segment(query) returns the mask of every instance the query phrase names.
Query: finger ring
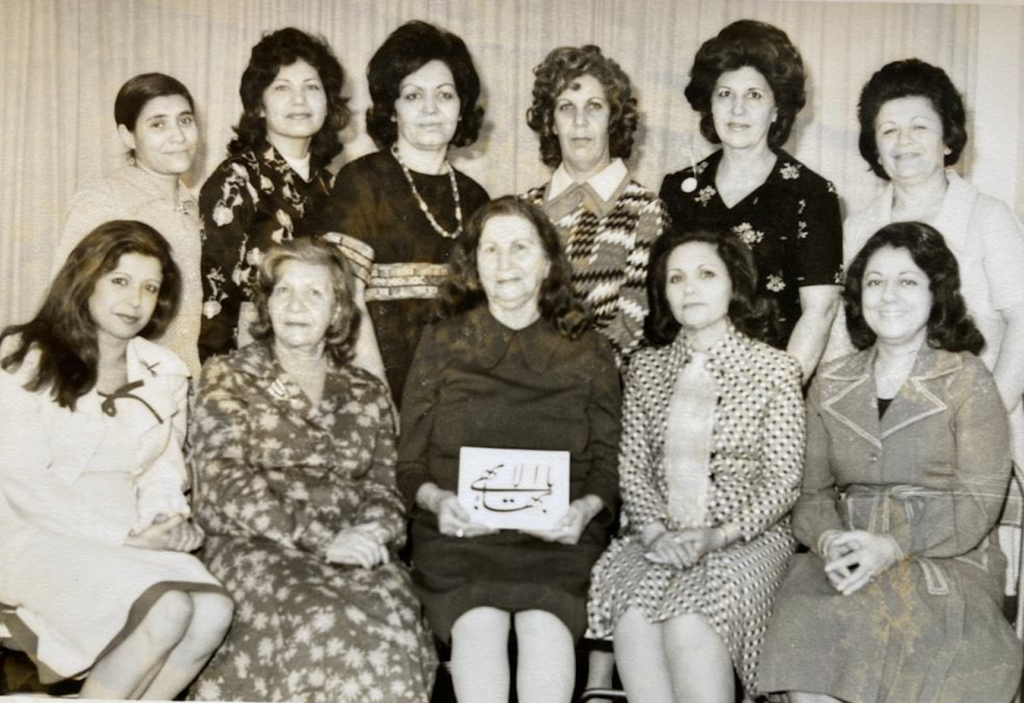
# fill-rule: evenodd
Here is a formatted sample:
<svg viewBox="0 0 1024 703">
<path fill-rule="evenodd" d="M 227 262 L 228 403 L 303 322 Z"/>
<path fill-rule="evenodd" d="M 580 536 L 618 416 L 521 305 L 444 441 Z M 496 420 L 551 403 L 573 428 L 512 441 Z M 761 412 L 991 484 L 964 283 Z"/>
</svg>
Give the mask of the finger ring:
<svg viewBox="0 0 1024 703">
<path fill-rule="evenodd" d="M 462 528 L 458 528 L 455 532 L 455 536 L 459 538 L 463 538 L 465 536 L 465 532 Z"/>
</svg>

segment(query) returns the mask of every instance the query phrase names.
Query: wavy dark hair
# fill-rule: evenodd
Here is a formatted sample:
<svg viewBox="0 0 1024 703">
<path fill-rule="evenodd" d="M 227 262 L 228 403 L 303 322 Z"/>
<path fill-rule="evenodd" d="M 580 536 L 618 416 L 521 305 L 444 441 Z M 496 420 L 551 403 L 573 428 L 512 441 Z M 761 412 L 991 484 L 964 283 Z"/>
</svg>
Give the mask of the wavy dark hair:
<svg viewBox="0 0 1024 703">
<path fill-rule="evenodd" d="M 58 405 L 74 410 L 77 399 L 91 391 L 97 380 L 99 357 L 96 324 L 89 311 L 89 301 L 100 278 L 116 268 L 123 255 L 134 254 L 156 258 L 161 265 L 162 279 L 156 305 L 148 323 L 139 334 L 147 338 L 159 336 L 176 314 L 181 290 L 180 272 L 171 255 L 171 247 L 163 236 L 147 224 L 130 220 L 114 220 L 100 225 L 83 238 L 71 252 L 49 288 L 39 311 L 33 319 L 23 324 L 9 326 L 0 333 L 0 344 L 9 337 L 16 336 L 17 343 L 13 351 L 0 359 L 0 367 L 6 370 L 17 370 L 31 349 L 38 349 L 40 356 L 37 370 L 25 385 L 26 390 L 37 392 L 48 389 Z"/>
<path fill-rule="evenodd" d="M 927 324 L 927 342 L 931 347 L 952 352 L 967 351 L 978 355 L 985 345 L 985 339 L 969 315 L 960 290 L 961 285 L 958 262 L 941 234 L 931 226 L 918 222 L 898 222 L 887 225 L 879 230 L 868 240 L 849 266 L 843 295 L 848 329 L 853 344 L 859 349 L 865 349 L 875 344 L 876 336 L 864 319 L 862 307 L 863 277 L 868 263 L 873 255 L 882 248 L 905 249 L 919 268 L 927 275 L 933 299 L 932 309 Z"/>
<path fill-rule="evenodd" d="M 139 116 L 147 103 L 154 98 L 179 95 L 186 99 L 193 113 L 195 113 L 195 106 L 193 98 L 186 86 L 173 77 L 160 73 L 147 73 L 132 77 L 122 85 L 115 99 L 114 114 L 116 124 L 124 126 L 129 131 L 134 133 Z M 129 150 L 128 157 L 135 158 L 134 150 Z"/>
<path fill-rule="evenodd" d="M 772 149 L 779 148 L 787 141 L 796 117 L 806 103 L 804 66 L 801 56 L 784 31 L 772 25 L 754 20 L 745 19 L 734 22 L 722 29 L 718 35 L 706 41 L 697 52 L 684 93 L 691 107 L 701 115 L 700 124 L 701 133 L 710 143 L 717 144 L 722 142 L 715 129 L 711 108 L 711 99 L 718 80 L 723 73 L 749 66 L 760 72 L 771 88 L 777 109 L 777 118 L 770 126 L 767 143 Z"/>
<path fill-rule="evenodd" d="M 387 149 L 396 143 L 398 136 L 395 103 L 399 99 L 401 80 L 433 60 L 442 61 L 452 73 L 460 103 L 459 122 L 450 144 L 455 147 L 465 147 L 477 141 L 484 117 L 484 108 L 478 104 L 481 88 L 479 77 L 466 44 L 460 37 L 446 30 L 425 22 L 414 20 L 404 24 L 392 32 L 378 49 L 368 64 L 367 73 L 372 104 L 366 114 L 366 130 L 380 149 Z"/>
<path fill-rule="evenodd" d="M 559 333 L 570 339 L 577 339 L 591 326 L 590 314 L 574 293 L 571 266 L 563 250 L 557 230 L 544 213 L 537 207 L 515 196 L 508 195 L 491 201 L 477 210 L 468 223 L 464 234 L 457 240 L 450 259 L 450 272 L 439 293 L 439 310 L 441 318 L 459 315 L 486 303 L 486 296 L 480 281 L 477 265 L 477 250 L 484 228 L 490 219 L 500 216 L 512 216 L 522 218 L 531 224 L 537 233 L 550 265 L 548 275 L 541 285 L 539 307 L 541 317 L 551 323 Z"/>
<path fill-rule="evenodd" d="M 555 130 L 555 104 L 558 97 L 584 75 L 590 75 L 599 81 L 603 87 L 609 104 L 610 116 L 608 131 L 610 157 L 628 159 L 632 152 L 634 136 L 639 124 L 639 113 L 629 77 L 614 60 L 603 55 L 599 47 L 591 45 L 580 47 L 563 47 L 552 50 L 540 64 L 534 68 L 535 80 L 532 93 L 533 101 L 527 112 L 527 124 L 539 137 L 542 163 L 554 169 L 562 162 L 560 143 Z"/>
<path fill-rule="evenodd" d="M 779 336 L 776 316 L 770 303 L 757 293 L 758 276 L 754 257 L 749 247 L 730 231 L 722 229 L 696 229 L 684 232 L 673 231 L 657 239 L 652 247 L 647 280 L 650 311 L 645 324 L 646 336 L 654 346 L 664 346 L 672 343 L 678 335 L 682 327 L 673 315 L 666 295 L 668 259 L 679 246 L 692 242 L 702 242 L 713 246 L 726 268 L 732 285 L 732 296 L 728 309 L 729 319 L 739 331 L 752 338 L 774 344 Z"/>
<path fill-rule="evenodd" d="M 316 70 L 323 85 L 327 103 L 327 112 L 323 127 L 313 136 L 310 147 L 311 165 L 314 169 L 325 167 L 343 149 L 338 133 L 348 124 L 350 116 L 346 98 L 341 95 L 344 79 L 343 69 L 324 38 L 311 35 L 290 26 L 266 34 L 253 48 L 248 65 L 243 74 L 239 91 L 243 106 L 243 112 L 238 124 L 234 129 L 236 136 L 228 145 L 228 154 L 235 156 L 251 150 L 261 150 L 269 144 L 262 100 L 264 92 L 276 78 L 281 68 L 303 60 Z"/>
<path fill-rule="evenodd" d="M 254 300 L 258 318 L 249 329 L 254 339 L 268 340 L 273 338 L 273 330 L 268 310 L 269 299 L 277 284 L 281 265 L 288 261 L 295 261 L 314 266 L 323 266 L 329 271 L 338 311 L 325 334 L 325 348 L 332 360 L 339 364 L 345 364 L 352 358 L 359 325 L 360 314 L 355 304 L 353 275 L 346 258 L 338 247 L 326 241 L 301 238 L 280 243 L 271 248 L 260 264 L 258 284 L 255 291 Z"/>
<path fill-rule="evenodd" d="M 858 106 L 858 119 L 860 127 L 858 142 L 860 153 L 874 173 L 885 180 L 890 180 L 879 161 L 879 156 L 875 134 L 875 120 L 883 105 L 891 100 L 907 97 L 922 97 L 928 99 L 941 120 L 943 132 L 943 142 L 950 152 L 944 159 L 944 165 L 951 166 L 957 162 L 967 142 L 966 115 L 962 97 L 944 70 L 915 58 L 890 62 L 873 74 L 862 90 Z"/>
</svg>

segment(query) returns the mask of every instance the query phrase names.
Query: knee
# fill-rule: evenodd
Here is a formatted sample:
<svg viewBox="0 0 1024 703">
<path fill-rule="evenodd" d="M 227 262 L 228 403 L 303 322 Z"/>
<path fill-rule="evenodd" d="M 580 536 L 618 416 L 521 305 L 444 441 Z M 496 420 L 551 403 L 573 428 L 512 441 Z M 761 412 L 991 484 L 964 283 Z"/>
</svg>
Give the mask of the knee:
<svg viewBox="0 0 1024 703">
<path fill-rule="evenodd" d="M 178 643 L 185 635 L 193 616 L 193 603 L 188 594 L 181 591 L 169 591 L 160 596 L 156 603 L 152 606 L 140 625 L 140 630 L 149 641 L 151 645 L 160 649 L 169 649 Z"/>
<path fill-rule="evenodd" d="M 223 594 L 215 593 L 198 593 L 191 596 L 193 604 L 192 628 L 203 641 L 211 643 L 211 649 L 216 647 L 223 639 L 231 625 L 234 612 L 234 603 L 231 598 Z"/>
<path fill-rule="evenodd" d="M 500 648 L 503 652 L 508 645 L 508 636 L 511 620 L 508 612 L 489 607 L 479 607 L 470 610 L 460 616 L 452 626 L 452 643 L 453 649 L 457 648 L 466 649 L 483 649 Z"/>
<path fill-rule="evenodd" d="M 677 652 L 698 650 L 705 651 L 724 644 L 721 638 L 704 616 L 699 614 L 687 614 L 666 621 L 664 633 L 667 649 Z"/>
<path fill-rule="evenodd" d="M 553 647 L 567 644 L 571 647 L 573 643 L 572 634 L 566 625 L 556 616 L 549 612 L 538 610 L 531 610 L 516 613 L 514 622 L 517 638 L 520 642 L 531 644 L 536 647 Z"/>
</svg>

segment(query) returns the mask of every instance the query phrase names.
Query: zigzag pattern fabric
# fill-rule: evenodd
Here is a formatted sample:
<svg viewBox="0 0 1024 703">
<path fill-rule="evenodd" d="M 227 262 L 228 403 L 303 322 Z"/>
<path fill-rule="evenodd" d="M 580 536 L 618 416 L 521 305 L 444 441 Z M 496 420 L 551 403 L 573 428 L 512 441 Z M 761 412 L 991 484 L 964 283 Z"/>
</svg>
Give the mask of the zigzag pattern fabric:
<svg viewBox="0 0 1024 703">
<path fill-rule="evenodd" d="M 559 231 L 573 270 L 573 279 L 577 292 L 594 314 L 597 329 L 611 341 L 620 364 L 639 347 L 643 338 L 643 324 L 648 311 L 646 287 L 647 268 L 650 248 L 656 238 L 666 229 L 668 220 L 664 204 L 655 194 L 634 181 L 630 181 L 605 215 L 594 213 L 584 205 L 581 198 L 578 206 L 554 222 Z M 543 208 L 547 185 L 529 190 L 523 198 Z"/>
</svg>

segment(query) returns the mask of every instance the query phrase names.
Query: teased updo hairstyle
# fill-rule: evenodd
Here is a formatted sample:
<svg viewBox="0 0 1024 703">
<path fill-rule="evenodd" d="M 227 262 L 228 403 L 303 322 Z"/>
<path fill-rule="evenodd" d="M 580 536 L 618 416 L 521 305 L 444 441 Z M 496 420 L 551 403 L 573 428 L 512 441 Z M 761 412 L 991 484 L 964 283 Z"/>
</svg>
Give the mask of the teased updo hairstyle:
<svg viewBox="0 0 1024 703">
<path fill-rule="evenodd" d="M 716 36 L 706 41 L 697 52 L 684 93 L 691 107 L 701 115 L 700 126 L 702 135 L 711 143 L 718 144 L 721 140 L 715 129 L 711 108 L 711 99 L 718 80 L 723 73 L 749 66 L 758 71 L 766 80 L 772 91 L 777 110 L 777 117 L 770 127 L 767 140 L 771 148 L 780 148 L 788 139 L 797 114 L 805 104 L 805 72 L 801 56 L 784 31 L 767 23 L 746 19 L 729 24 Z"/>
<path fill-rule="evenodd" d="M 985 340 L 969 315 L 960 288 L 959 267 L 955 256 L 947 246 L 941 234 L 931 226 L 918 222 L 898 222 L 884 226 L 868 240 L 849 266 L 843 295 L 848 329 L 853 344 L 859 349 L 865 349 L 875 344 L 876 336 L 864 319 L 862 307 L 863 279 L 867 265 L 874 254 L 884 247 L 907 250 L 915 264 L 927 275 L 933 299 L 932 309 L 927 324 L 927 342 L 931 347 L 952 352 L 965 351 L 977 354 L 984 348 Z"/>
<path fill-rule="evenodd" d="M 6 370 L 18 369 L 32 347 L 39 350 L 38 369 L 25 385 L 26 390 L 37 392 L 48 389 L 59 406 L 75 410 L 76 401 L 95 387 L 99 358 L 96 324 L 89 310 L 89 301 L 100 278 L 115 269 L 123 255 L 134 254 L 155 258 L 161 263 L 162 279 L 156 305 L 148 323 L 139 334 L 149 339 L 162 333 L 177 311 L 181 287 L 179 270 L 171 256 L 171 247 L 162 235 L 145 223 L 128 220 L 115 220 L 100 225 L 83 238 L 71 252 L 52 283 L 36 316 L 27 323 L 7 327 L 0 335 L 0 342 L 17 335 L 15 349 L 0 360 L 0 367 Z"/>
<path fill-rule="evenodd" d="M 366 130 L 380 149 L 390 148 L 398 139 L 395 104 L 399 97 L 401 81 L 433 60 L 442 61 L 452 73 L 460 103 L 460 120 L 450 144 L 456 148 L 473 144 L 477 139 L 483 122 L 484 108 L 478 105 L 481 89 L 479 77 L 465 42 L 455 34 L 431 24 L 414 20 L 404 24 L 391 33 L 369 61 L 367 72 L 372 105 L 366 112 Z"/>
<path fill-rule="evenodd" d="M 915 58 L 889 63 L 873 74 L 862 90 L 858 106 L 858 117 L 860 128 L 858 143 L 860 152 L 874 173 L 885 180 L 891 179 L 880 164 L 875 132 L 875 120 L 883 105 L 891 100 L 907 97 L 922 97 L 928 99 L 941 120 L 943 133 L 943 141 L 950 153 L 945 155 L 944 164 L 949 167 L 957 162 L 967 142 L 966 117 L 964 105 L 961 96 L 944 70 Z"/>
<path fill-rule="evenodd" d="M 186 99 L 193 113 L 195 112 L 194 100 L 187 88 L 177 79 L 161 73 L 147 73 L 132 77 L 122 85 L 115 99 L 114 114 L 116 124 L 124 126 L 130 132 L 134 133 L 139 116 L 149 101 L 159 97 L 180 95 Z M 130 159 L 135 157 L 134 150 L 129 150 L 128 155 Z"/>
<path fill-rule="evenodd" d="M 312 138 L 310 149 L 311 165 L 314 169 L 325 167 L 343 149 L 338 134 L 348 124 L 350 113 L 341 92 L 344 81 L 344 71 L 324 38 L 313 36 L 295 28 L 288 27 L 267 34 L 253 47 L 249 63 L 243 74 L 239 91 L 243 106 L 243 112 L 238 124 L 234 129 L 236 136 L 228 145 L 228 154 L 237 155 L 247 151 L 263 149 L 268 143 L 263 101 L 263 93 L 276 78 L 281 68 L 302 60 L 316 70 L 323 85 L 327 103 L 327 113 L 323 126 Z"/>
<path fill-rule="evenodd" d="M 259 317 L 250 328 L 251 337 L 258 340 L 272 339 L 274 333 L 269 314 L 269 300 L 279 280 L 280 268 L 285 262 L 294 261 L 313 266 L 323 266 L 329 271 L 336 303 L 336 313 L 327 330 L 324 338 L 326 351 L 337 364 L 344 364 L 351 360 L 357 335 L 352 332 L 358 329 L 360 314 L 354 303 L 354 289 L 353 276 L 346 258 L 338 247 L 323 240 L 301 238 L 283 242 L 272 247 L 260 263 L 258 283 L 253 300 Z"/>
<path fill-rule="evenodd" d="M 672 344 L 682 328 L 672 313 L 666 294 L 668 259 L 679 246 L 692 242 L 702 242 L 713 246 L 725 266 L 731 281 L 732 295 L 728 310 L 729 319 L 739 331 L 754 339 L 774 343 L 778 341 L 777 321 L 771 303 L 757 293 L 758 276 L 756 265 L 750 248 L 731 231 L 716 229 L 699 229 L 684 232 L 672 231 L 658 238 L 652 247 L 647 280 L 650 311 L 645 324 L 646 335 L 655 347 Z"/>
<path fill-rule="evenodd" d="M 572 340 L 580 337 L 590 324 L 589 314 L 574 292 L 571 266 L 562 248 L 557 230 L 544 213 L 537 207 L 514 196 L 504 196 L 490 202 L 478 209 L 469 221 L 464 234 L 457 239 L 450 260 L 450 274 L 438 293 L 441 317 L 454 317 L 488 302 L 480 280 L 477 265 L 477 251 L 484 228 L 490 219 L 501 216 L 519 217 L 529 223 L 537 233 L 550 266 L 548 275 L 541 285 L 539 307 L 541 317 L 551 323 L 559 333 Z"/>
<path fill-rule="evenodd" d="M 563 161 L 559 140 L 555 130 L 555 104 L 558 97 L 566 90 L 575 86 L 581 76 L 590 75 L 601 83 L 609 104 L 610 116 L 608 131 L 610 157 L 628 159 L 631 154 L 639 118 L 636 99 L 633 95 L 629 77 L 614 60 L 603 55 L 599 47 L 590 44 L 582 47 L 563 47 L 552 50 L 540 65 L 534 67 L 533 103 L 527 111 L 527 123 L 540 137 L 541 162 L 554 169 Z"/>
</svg>

